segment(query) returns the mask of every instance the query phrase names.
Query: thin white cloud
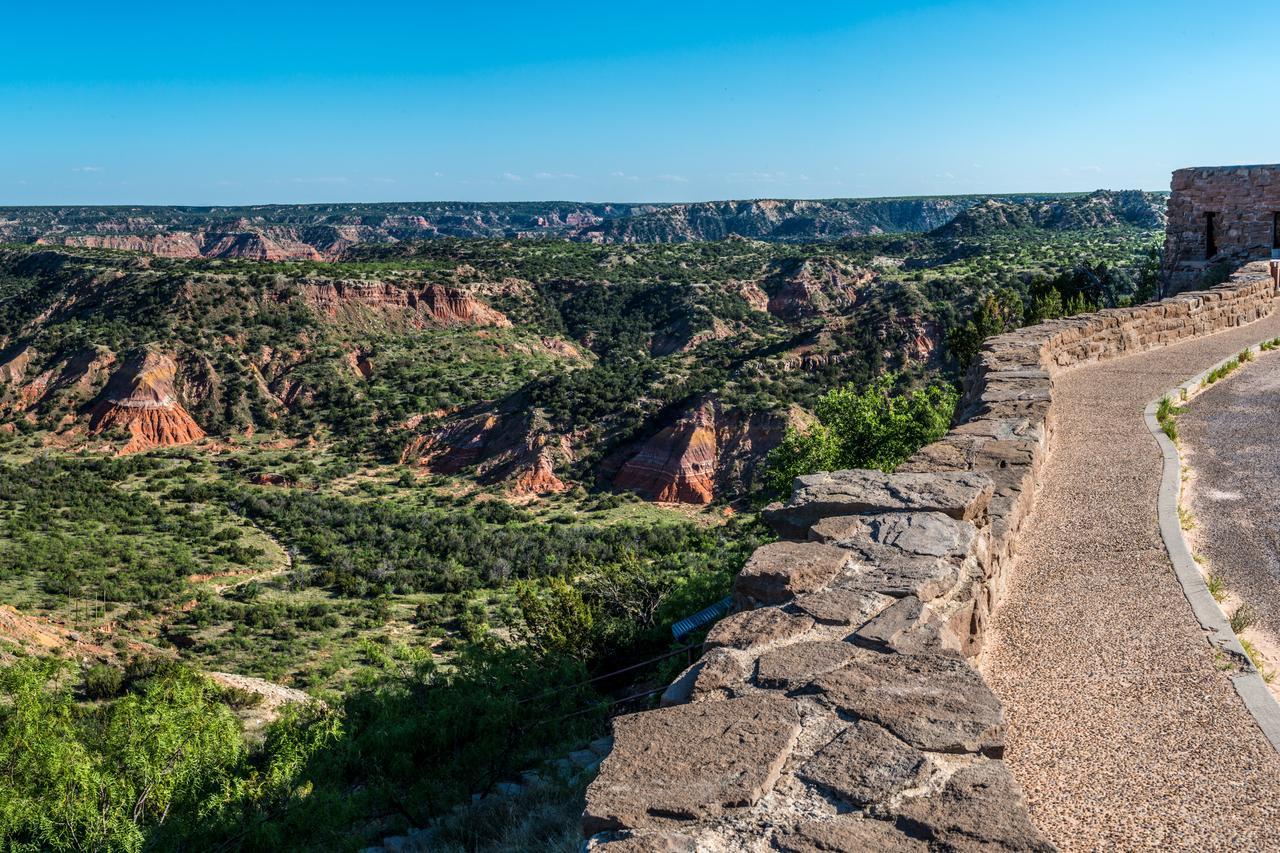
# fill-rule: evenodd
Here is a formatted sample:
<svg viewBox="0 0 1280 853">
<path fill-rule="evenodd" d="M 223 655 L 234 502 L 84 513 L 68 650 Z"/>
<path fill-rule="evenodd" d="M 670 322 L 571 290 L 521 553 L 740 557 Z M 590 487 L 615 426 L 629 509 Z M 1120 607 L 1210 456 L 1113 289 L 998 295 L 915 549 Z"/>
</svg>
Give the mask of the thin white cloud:
<svg viewBox="0 0 1280 853">
<path fill-rule="evenodd" d="M 520 182 L 524 180 L 521 175 L 510 172 L 502 172 L 502 178 L 507 181 L 516 182 Z"/>
<path fill-rule="evenodd" d="M 385 177 L 375 177 L 371 178 L 372 183 L 383 184 L 393 184 L 398 182 L 395 178 Z"/>
<path fill-rule="evenodd" d="M 294 177 L 289 180 L 293 183 L 300 184 L 344 184 L 349 182 L 349 178 L 342 176 L 321 176 L 319 177 Z"/>
<path fill-rule="evenodd" d="M 773 184 L 789 182 L 793 178 L 786 171 L 754 171 L 752 172 L 740 172 L 730 173 L 729 178 L 735 181 L 749 183 L 758 183 Z"/>
<path fill-rule="evenodd" d="M 557 179 L 572 180 L 579 179 L 580 176 L 572 173 L 565 173 L 541 171 L 534 174 L 534 178 L 541 180 Z"/>
<path fill-rule="evenodd" d="M 687 183 L 688 179 L 684 176 L 673 174 L 662 174 L 657 177 L 657 180 L 669 183 Z"/>
<path fill-rule="evenodd" d="M 72 172 L 79 172 L 90 173 L 101 172 L 102 168 L 98 166 L 88 165 L 73 167 Z"/>
</svg>

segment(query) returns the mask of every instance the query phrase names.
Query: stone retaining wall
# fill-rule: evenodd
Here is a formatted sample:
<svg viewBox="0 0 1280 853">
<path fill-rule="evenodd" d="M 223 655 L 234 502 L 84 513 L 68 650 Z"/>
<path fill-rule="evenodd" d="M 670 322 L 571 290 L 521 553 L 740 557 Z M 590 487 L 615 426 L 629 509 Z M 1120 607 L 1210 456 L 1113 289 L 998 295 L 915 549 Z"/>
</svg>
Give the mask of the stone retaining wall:
<svg viewBox="0 0 1280 853">
<path fill-rule="evenodd" d="M 891 473 L 844 471 L 798 477 L 790 502 L 767 507 L 764 515 L 783 540 L 758 548 L 735 581 L 735 611 L 709 631 L 702 659 L 680 676 L 664 695 L 662 709 L 616 718 L 614 747 L 588 791 L 583 826 L 589 849 L 618 853 L 646 851 L 800 851 L 1053 850 L 1031 824 L 1020 791 L 1003 761 L 1004 720 L 999 702 L 969 660 L 980 650 L 989 616 L 999 602 L 1020 526 L 1031 508 L 1053 432 L 1052 377 L 1060 370 L 1242 325 L 1271 313 L 1278 283 L 1275 265 L 1250 264 L 1221 287 L 1142 306 L 1052 321 L 990 339 L 969 372 L 956 427 Z"/>
</svg>

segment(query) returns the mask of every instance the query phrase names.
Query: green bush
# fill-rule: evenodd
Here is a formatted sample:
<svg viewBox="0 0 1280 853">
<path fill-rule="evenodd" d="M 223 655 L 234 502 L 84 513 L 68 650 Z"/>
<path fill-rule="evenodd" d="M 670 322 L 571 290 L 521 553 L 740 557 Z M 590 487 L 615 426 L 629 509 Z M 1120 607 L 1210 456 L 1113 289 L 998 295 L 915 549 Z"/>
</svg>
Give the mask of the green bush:
<svg viewBox="0 0 1280 853">
<path fill-rule="evenodd" d="M 124 673 L 119 669 L 106 665 L 98 664 L 90 667 L 84 674 L 84 692 L 87 698 L 97 700 L 114 698 L 120 694 L 123 688 L 124 680 Z"/>
<path fill-rule="evenodd" d="M 871 468 L 890 471 L 921 447 L 941 437 L 950 425 L 958 399 L 957 392 L 949 386 L 936 384 L 902 394 L 893 393 L 899 376 L 890 373 L 878 377 L 862 393 L 852 386 L 831 390 L 819 400 L 815 408 L 818 422 L 807 431 L 789 430 L 781 444 L 771 452 L 766 462 L 766 482 L 776 492 L 787 492 L 795 476 L 817 471 L 851 468 Z"/>
</svg>

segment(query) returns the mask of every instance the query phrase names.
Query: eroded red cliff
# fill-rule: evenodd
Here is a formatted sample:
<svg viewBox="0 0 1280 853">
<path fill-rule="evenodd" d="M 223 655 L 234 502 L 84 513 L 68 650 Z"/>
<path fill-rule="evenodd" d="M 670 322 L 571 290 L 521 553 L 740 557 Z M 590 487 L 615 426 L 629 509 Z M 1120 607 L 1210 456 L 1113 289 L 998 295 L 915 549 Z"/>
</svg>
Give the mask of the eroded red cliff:
<svg viewBox="0 0 1280 853">
<path fill-rule="evenodd" d="M 706 505 L 735 485 L 750 479 L 759 460 L 783 439 L 787 424 L 787 417 L 770 413 L 748 413 L 725 406 L 710 398 L 697 403 L 680 418 L 663 428 L 633 451 L 619 469 L 613 480 L 615 488 L 634 491 L 654 501 Z"/>
<path fill-rule="evenodd" d="M 510 327 L 511 323 L 505 315 L 489 306 L 464 289 L 431 283 L 419 286 L 405 286 L 383 281 L 366 281 L 339 279 L 326 279 L 304 283 L 303 294 L 317 312 L 332 320 L 360 321 L 365 313 L 372 311 L 385 314 L 391 312 L 402 314 L 415 326 L 481 326 Z"/>
<path fill-rule="evenodd" d="M 116 429 L 124 431 L 130 436 L 120 452 L 131 453 L 158 447 L 186 444 L 204 437 L 205 433 L 178 401 L 175 389 L 176 363 L 168 356 L 149 349 L 130 358 L 113 374 L 92 414 L 89 430 L 97 434 Z"/>
</svg>

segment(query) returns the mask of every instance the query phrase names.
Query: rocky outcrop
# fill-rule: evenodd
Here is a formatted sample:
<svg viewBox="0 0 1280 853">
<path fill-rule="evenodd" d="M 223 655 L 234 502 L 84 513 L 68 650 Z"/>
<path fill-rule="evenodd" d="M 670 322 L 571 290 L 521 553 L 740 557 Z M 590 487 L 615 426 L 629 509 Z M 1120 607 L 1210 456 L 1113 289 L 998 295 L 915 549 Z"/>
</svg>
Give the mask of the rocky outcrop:
<svg viewBox="0 0 1280 853">
<path fill-rule="evenodd" d="M 359 323 L 369 319 L 369 314 L 397 315 L 414 327 L 441 326 L 481 326 L 510 327 L 511 323 L 502 313 L 491 308 L 466 290 L 438 284 L 404 286 L 390 282 L 340 279 L 319 279 L 302 283 L 302 294 L 317 313 L 331 320 Z"/>
<path fill-rule="evenodd" d="M 111 249 L 144 252 L 164 257 L 181 258 L 193 258 L 202 256 L 202 239 L 189 232 L 176 231 L 162 234 L 141 235 L 133 234 L 73 235 L 60 239 L 42 238 L 35 242 L 44 244 L 53 243 L 74 247 Z"/>
<path fill-rule="evenodd" d="M 269 205 L 240 208 L 121 207 L 5 208 L 0 211 L 0 242 L 27 242 L 126 249 L 179 257 L 238 257 L 264 260 L 315 259 L 334 260 L 367 247 L 389 246 L 440 237 L 495 238 L 555 237 L 600 243 L 677 242 L 740 238 L 779 241 L 816 241 L 879 233 L 925 232 L 940 227 L 982 200 L 978 197 L 937 197 L 933 198 L 804 200 L 766 199 L 671 204 L 513 203 L 441 203 L 342 205 Z M 1001 196 L 1006 203 L 1037 199 L 1050 204 L 1052 197 Z"/>
<path fill-rule="evenodd" d="M 643 738 L 620 737 L 588 792 L 583 823 L 590 850 L 661 850 L 677 842 L 696 850 L 1053 850 L 1030 821 L 1019 789 L 1003 760 L 1005 727 L 1000 703 L 969 660 L 981 649 L 985 628 L 1000 598 L 1021 525 L 1030 510 L 1053 431 L 1053 375 L 1060 370 L 1231 328 L 1272 313 L 1279 283 L 1273 270 L 1262 264 L 1246 267 L 1225 286 L 1152 304 L 1052 321 L 990 339 L 968 373 L 960 423 L 939 441 L 920 450 L 893 474 L 865 471 L 836 472 L 798 479 L 791 500 L 765 513 L 788 541 L 760 547 L 734 583 L 735 612 L 707 634 L 704 656 L 677 679 L 662 697 L 666 708 L 618 719 L 616 732 L 643 732 Z M 679 762 L 684 755 L 704 756 L 719 775 L 710 780 Z M 771 740 L 754 735 L 755 721 L 768 719 L 776 730 Z"/>
<path fill-rule="evenodd" d="M 1087 195 L 1057 198 L 1010 201 L 992 198 L 986 199 L 966 210 L 934 232 L 938 236 L 953 238 L 972 237 L 1002 232 L 1032 229 L 1067 231 L 1125 226 L 1152 229 L 1164 227 L 1166 220 L 1166 198 L 1161 195 L 1139 191 L 1113 191 L 1099 190 Z"/>
<path fill-rule="evenodd" d="M 409 440 L 401 454 L 401 463 L 414 465 L 424 473 L 453 474 L 472 468 L 481 483 L 507 482 L 515 495 L 559 493 L 569 488 L 556 473 L 557 464 L 570 461 L 573 455 L 567 440 L 553 433 L 543 419 L 534 414 L 516 398 L 499 406 L 467 410 L 448 417 L 436 427 Z"/>
<path fill-rule="evenodd" d="M 811 316 L 834 316 L 848 313 L 857 301 L 859 289 L 875 280 L 874 270 L 848 267 L 830 258 L 807 258 L 802 260 L 784 262 L 766 274 L 763 287 L 767 295 L 766 311 L 790 323 Z"/>
<path fill-rule="evenodd" d="M 117 356 L 107 347 L 85 347 L 72 349 L 51 357 L 44 356 L 30 347 L 23 347 L 8 354 L 0 364 L 0 383 L 4 392 L 0 399 L 0 409 L 12 414 L 31 413 L 49 408 L 61 409 L 65 412 L 64 421 L 75 421 L 74 412 L 101 389 Z"/>
<path fill-rule="evenodd" d="M 757 462 L 784 438 L 787 422 L 786 417 L 768 413 L 747 413 L 721 405 L 718 401 L 709 398 L 697 403 L 676 420 L 663 428 L 629 454 L 613 478 L 615 488 L 637 492 L 654 501 L 708 505 L 734 482 L 749 481 Z"/>
<path fill-rule="evenodd" d="M 112 376 L 101 398 L 93 409 L 90 428 L 95 434 L 115 429 L 124 431 L 130 436 L 120 452 L 129 453 L 160 447 L 190 443 L 204 437 L 204 432 L 178 401 L 175 389 L 176 363 L 169 356 L 150 350 L 144 350 L 127 360 Z"/>
</svg>

